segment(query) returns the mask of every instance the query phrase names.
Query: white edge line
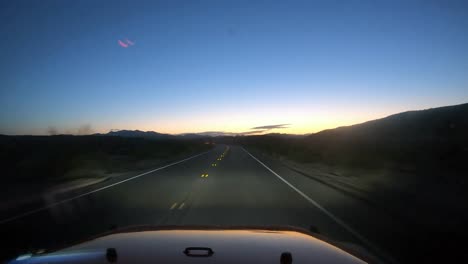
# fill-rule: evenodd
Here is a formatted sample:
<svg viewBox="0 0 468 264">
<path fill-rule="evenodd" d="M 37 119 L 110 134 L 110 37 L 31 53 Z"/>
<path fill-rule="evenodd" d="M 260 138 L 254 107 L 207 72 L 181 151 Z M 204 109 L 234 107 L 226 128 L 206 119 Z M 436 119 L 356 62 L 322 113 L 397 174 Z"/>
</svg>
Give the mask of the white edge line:
<svg viewBox="0 0 468 264">
<path fill-rule="evenodd" d="M 278 178 L 304 198 L 319 209 L 333 220 L 339 225 L 349 232 L 364 244 L 375 252 L 384 257 L 393 263 L 397 262 L 390 256 L 359 233 L 352 228 L 339 218 L 337 217 L 314 200 L 312 199 L 290 183 L 279 175 L 258 159 L 249 152 L 243 147 L 241 148 L 255 160 L 259 163 Z"/>
<path fill-rule="evenodd" d="M 66 203 L 71 201 L 109 188 L 131 180 L 135 179 L 154 172 L 170 167 L 189 160 L 205 154 L 213 150 L 210 150 L 175 162 L 174 162 L 158 168 L 148 171 L 118 182 L 87 192 L 76 196 L 59 201 L 51 204 L 46 205 L 30 211 L 16 215 L 12 217 L 0 220 L 0 224 L 4 224 L 24 217 L 56 206 L 61 204 Z"/>
</svg>

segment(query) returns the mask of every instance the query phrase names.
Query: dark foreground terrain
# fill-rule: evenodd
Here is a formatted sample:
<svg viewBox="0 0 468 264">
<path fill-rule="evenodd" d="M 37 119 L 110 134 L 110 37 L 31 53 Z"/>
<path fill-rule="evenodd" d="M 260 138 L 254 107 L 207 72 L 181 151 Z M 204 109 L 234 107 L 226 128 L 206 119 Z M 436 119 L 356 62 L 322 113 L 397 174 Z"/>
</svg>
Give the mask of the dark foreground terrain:
<svg viewBox="0 0 468 264">
<path fill-rule="evenodd" d="M 142 170 L 147 170 L 161 164 L 210 149 L 212 145 L 206 143 L 204 139 L 192 140 L 184 140 L 172 138 L 142 138 L 98 135 L 82 136 L 61 135 L 59 136 L 0 136 L 0 163 L 2 170 L 0 178 L 2 182 L 0 190 L 0 211 L 13 208 L 36 199 L 46 192 L 57 191 L 64 188 L 69 189 L 79 186 L 106 180 L 116 176 L 132 175 Z"/>
<path fill-rule="evenodd" d="M 80 171 L 84 171 L 89 178 L 90 174 L 110 173 L 135 169 L 142 161 L 157 160 L 163 160 L 183 154 L 188 154 L 211 148 L 203 140 L 186 140 L 168 139 L 156 140 L 141 138 L 134 138 L 114 136 L 72 136 L 64 135 L 62 136 L 0 136 L 0 158 L 3 171 L 1 181 L 6 182 L 12 182 L 59 181 L 72 177 L 81 177 Z"/>
<path fill-rule="evenodd" d="M 325 131 L 308 136 L 271 135 L 243 137 L 227 137 L 214 139 L 218 144 L 213 147 L 208 140 L 153 139 L 97 136 L 81 137 L 60 136 L 54 137 L 2 137 L 2 165 L 7 173 L 2 175 L 4 183 L 23 183 L 24 189 L 15 190 L 25 196 L 37 183 L 66 181 L 95 174 L 94 178 L 126 170 L 129 175 L 113 177 L 86 187 L 58 194 L 45 193 L 40 201 L 0 212 L 0 232 L 5 245 L 2 249 L 1 259 L 25 252 L 59 247 L 111 229 L 131 225 L 292 226 L 306 228 L 336 241 L 363 247 L 386 262 L 415 263 L 444 263 L 453 259 L 461 263 L 468 260 L 465 248 L 468 218 L 466 177 L 467 167 L 468 104 L 451 107 L 404 113 L 354 126 Z"/>
<path fill-rule="evenodd" d="M 368 204 L 326 184 L 312 180 L 286 167 L 278 161 L 238 146 L 217 145 L 212 151 L 201 153 L 146 174 L 140 174 L 123 181 L 109 181 L 100 183 L 86 190 L 48 198 L 47 203 L 38 205 L 17 218 L 10 218 L 15 215 L 3 215 L 0 227 L 4 241 L 9 241 L 3 249 L 4 257 L 10 257 L 22 252 L 59 247 L 114 228 L 143 224 L 151 225 L 286 226 L 294 226 L 313 230 L 328 238 L 348 244 L 360 245 L 389 262 L 396 261 L 404 263 L 443 261 L 448 253 L 460 260 L 464 257 L 463 244 L 464 239 L 462 230 L 458 233 L 429 230 L 423 231 L 412 223 L 396 217 L 386 211 Z"/>
<path fill-rule="evenodd" d="M 347 196 L 327 186 L 304 180 L 292 171 L 287 171 L 268 161 L 269 165 L 264 164 L 247 150 L 239 146 L 218 145 L 214 149 L 178 162 L 159 170 L 122 181 L 100 183 L 85 193 L 81 192 L 50 198 L 39 210 L 32 210 L 20 217 L 7 219 L 13 215 L 4 215 L 0 228 L 4 241 L 8 241 L 2 252 L 7 256 L 12 256 L 29 249 L 33 251 L 42 248 L 53 248 L 115 228 L 133 225 L 157 225 L 282 226 L 295 226 L 314 230 L 327 237 L 338 241 L 360 245 L 380 253 L 375 240 L 375 225 L 354 225 L 347 224 L 365 219 L 375 219 L 379 213 L 368 211 L 367 207 L 358 202 L 349 200 Z M 380 225 L 389 225 L 388 219 L 382 218 Z M 307 199 L 291 186 L 298 186 Z M 277 175 L 269 170 L 277 170 Z"/>
</svg>

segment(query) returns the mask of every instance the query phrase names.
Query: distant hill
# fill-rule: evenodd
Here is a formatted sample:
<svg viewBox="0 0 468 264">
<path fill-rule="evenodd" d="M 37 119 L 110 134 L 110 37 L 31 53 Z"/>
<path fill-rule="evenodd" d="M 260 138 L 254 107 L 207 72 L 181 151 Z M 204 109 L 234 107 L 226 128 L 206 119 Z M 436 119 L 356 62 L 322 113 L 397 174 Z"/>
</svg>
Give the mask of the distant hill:
<svg viewBox="0 0 468 264">
<path fill-rule="evenodd" d="M 356 140 L 363 141 L 382 140 L 394 142 L 436 141 L 445 140 L 466 140 L 468 137 L 468 103 L 465 104 L 427 109 L 428 110 L 410 111 L 396 114 L 380 119 L 370 121 L 360 124 L 332 129 L 325 130 L 308 136 L 308 140 Z"/>
<path fill-rule="evenodd" d="M 114 130 L 104 134 L 96 134 L 94 135 L 107 136 L 133 137 L 153 139 L 201 139 L 215 137 L 223 137 L 236 135 L 238 134 L 233 133 L 217 131 L 211 131 L 196 133 L 173 134 L 168 134 L 160 133 L 152 131 L 128 130 Z"/>
<path fill-rule="evenodd" d="M 99 135 L 108 136 L 114 136 L 127 137 L 137 138 L 158 139 L 172 139 L 176 138 L 174 135 L 159 133 L 152 131 L 129 130 L 120 130 L 118 131 L 110 131 L 109 133 L 105 134 L 101 134 Z"/>
<path fill-rule="evenodd" d="M 344 144 L 372 143 L 385 144 L 393 143 L 400 144 L 422 142 L 466 142 L 468 138 L 468 103 L 458 105 L 434 108 L 424 110 L 403 112 L 379 119 L 370 121 L 364 123 L 324 130 L 317 133 L 303 135 L 299 135 L 272 133 L 263 135 L 243 136 L 243 141 L 250 141 L 262 138 L 278 138 L 284 140 L 303 141 L 310 145 L 323 144 L 335 145 L 339 143 Z M 194 139 L 213 137 L 228 137 L 239 136 L 239 134 L 219 131 L 212 131 L 197 133 L 188 133 L 175 135 L 159 133 L 152 131 L 128 130 L 120 130 L 102 134 L 95 134 L 97 135 L 159 139 L 173 139 L 177 138 Z"/>
<path fill-rule="evenodd" d="M 453 171 L 468 171 L 466 163 L 468 159 L 468 104 L 463 104 L 416 111 L 409 111 L 355 125 L 326 130 L 303 137 L 286 137 L 275 135 L 251 136 L 240 138 L 238 142 L 258 148 L 270 153 L 282 155 L 296 160 L 308 162 L 323 162 L 333 165 L 341 165 L 359 167 L 373 167 L 388 166 L 385 164 L 408 164 L 412 167 L 445 169 Z"/>
</svg>

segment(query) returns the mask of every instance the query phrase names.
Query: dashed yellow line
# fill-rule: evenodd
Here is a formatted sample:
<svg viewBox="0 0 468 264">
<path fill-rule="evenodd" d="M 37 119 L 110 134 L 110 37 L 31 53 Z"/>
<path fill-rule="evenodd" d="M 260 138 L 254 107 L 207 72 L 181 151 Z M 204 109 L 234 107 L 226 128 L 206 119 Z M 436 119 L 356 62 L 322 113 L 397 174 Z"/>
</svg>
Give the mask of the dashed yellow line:
<svg viewBox="0 0 468 264">
<path fill-rule="evenodd" d="M 185 204 L 186 203 L 182 203 L 179 207 L 178 210 L 184 209 L 183 208 Z"/>
<path fill-rule="evenodd" d="M 174 203 L 170 208 L 170 210 L 173 210 L 177 205 L 177 203 Z"/>
</svg>

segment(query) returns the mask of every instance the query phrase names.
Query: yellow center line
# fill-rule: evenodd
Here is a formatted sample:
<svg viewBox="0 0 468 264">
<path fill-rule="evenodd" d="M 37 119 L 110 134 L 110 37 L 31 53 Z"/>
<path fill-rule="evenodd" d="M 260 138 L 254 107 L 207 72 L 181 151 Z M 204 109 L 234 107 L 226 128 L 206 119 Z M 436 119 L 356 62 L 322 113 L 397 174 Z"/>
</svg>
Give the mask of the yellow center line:
<svg viewBox="0 0 468 264">
<path fill-rule="evenodd" d="M 173 210 L 177 205 L 177 203 L 174 203 L 170 208 L 170 210 Z"/>
<path fill-rule="evenodd" d="M 183 209 L 183 208 L 185 204 L 186 203 L 182 203 L 179 207 L 178 209 L 180 210 Z"/>
</svg>

